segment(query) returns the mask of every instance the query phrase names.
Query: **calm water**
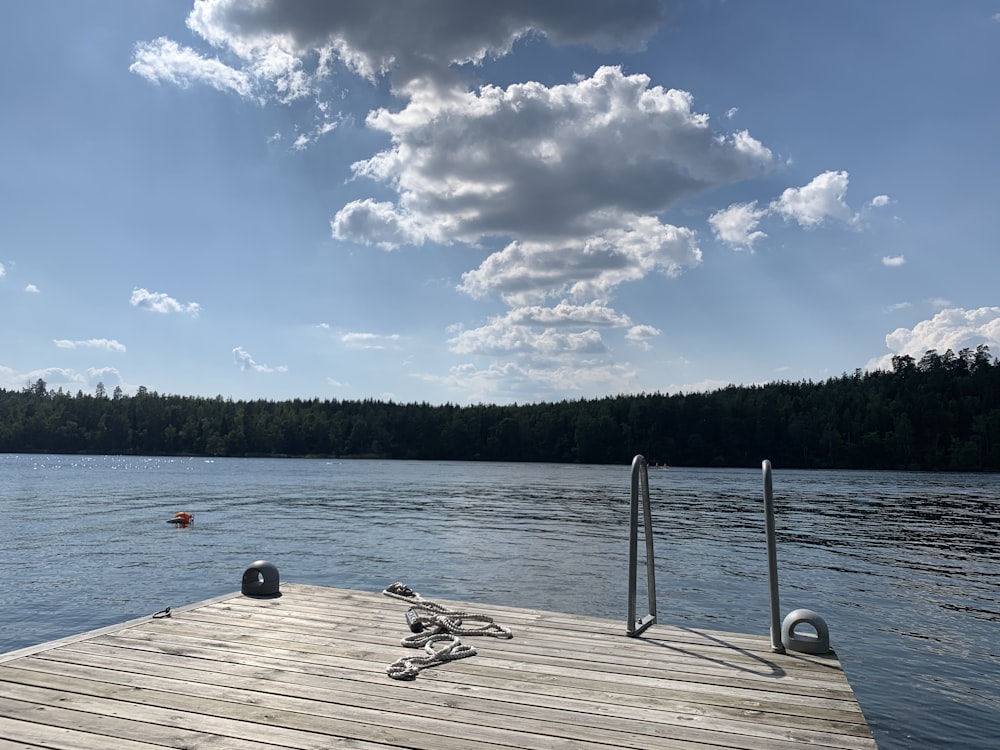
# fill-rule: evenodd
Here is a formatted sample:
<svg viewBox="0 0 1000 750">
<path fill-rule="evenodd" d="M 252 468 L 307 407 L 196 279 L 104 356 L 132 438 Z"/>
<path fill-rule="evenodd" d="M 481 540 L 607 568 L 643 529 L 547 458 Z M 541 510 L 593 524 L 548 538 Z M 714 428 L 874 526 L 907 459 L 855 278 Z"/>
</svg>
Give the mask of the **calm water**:
<svg viewBox="0 0 1000 750">
<path fill-rule="evenodd" d="M 277 564 L 282 580 L 378 591 L 399 579 L 426 595 L 620 618 L 625 629 L 629 467 L 357 461 L 198 459 L 0 455 L 0 516 L 4 533 L 0 559 L 0 653 L 238 590 L 243 570 L 260 557 Z M 822 616 L 881 748 L 994 748 L 1000 733 L 1000 478 L 991 475 L 784 471 L 774 467 L 782 612 L 809 607 Z M 651 469 L 660 622 L 766 634 L 768 630 L 767 568 L 759 470 Z M 164 522 L 180 509 L 196 513 L 196 526 L 181 530 Z"/>
</svg>

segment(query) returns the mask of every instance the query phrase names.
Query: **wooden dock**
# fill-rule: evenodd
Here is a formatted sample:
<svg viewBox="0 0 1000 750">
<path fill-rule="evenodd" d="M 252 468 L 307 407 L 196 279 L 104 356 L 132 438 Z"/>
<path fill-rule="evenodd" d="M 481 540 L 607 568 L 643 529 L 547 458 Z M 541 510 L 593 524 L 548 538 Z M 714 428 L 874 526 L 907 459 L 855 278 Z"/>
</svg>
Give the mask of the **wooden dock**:
<svg viewBox="0 0 1000 750">
<path fill-rule="evenodd" d="M 711 750 L 721 748 L 873 748 L 877 747 L 836 656 L 771 653 L 768 638 L 655 624 L 638 639 L 624 636 L 624 622 L 516 608 L 434 600 L 448 607 L 486 613 L 513 631 L 513 639 L 460 636 L 477 655 L 427 668 L 411 681 L 390 680 L 385 669 L 400 657 L 424 654 L 399 645 L 410 632 L 403 617 L 408 605 L 382 594 L 283 583 L 280 598 L 259 599 L 233 594 L 174 610 L 169 617 L 146 618 L 0 656 L 0 748 L 64 748 L 68 750 L 254 748 L 398 748 L 506 750 L 510 748 L 604 750 L 626 748 Z"/>
</svg>

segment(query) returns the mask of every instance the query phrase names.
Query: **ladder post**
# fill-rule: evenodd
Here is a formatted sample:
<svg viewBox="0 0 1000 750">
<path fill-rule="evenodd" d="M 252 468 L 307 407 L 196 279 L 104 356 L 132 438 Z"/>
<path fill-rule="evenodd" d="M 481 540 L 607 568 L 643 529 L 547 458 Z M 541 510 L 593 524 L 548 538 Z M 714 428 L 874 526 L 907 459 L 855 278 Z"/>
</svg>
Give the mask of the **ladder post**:
<svg viewBox="0 0 1000 750">
<path fill-rule="evenodd" d="M 766 536 L 770 606 L 770 628 L 771 650 L 776 653 L 785 653 L 785 648 L 782 642 L 782 630 L 781 626 L 777 564 L 775 521 L 771 465 L 770 460 L 763 460 L 762 465 L 764 501 L 765 508 Z"/>
</svg>

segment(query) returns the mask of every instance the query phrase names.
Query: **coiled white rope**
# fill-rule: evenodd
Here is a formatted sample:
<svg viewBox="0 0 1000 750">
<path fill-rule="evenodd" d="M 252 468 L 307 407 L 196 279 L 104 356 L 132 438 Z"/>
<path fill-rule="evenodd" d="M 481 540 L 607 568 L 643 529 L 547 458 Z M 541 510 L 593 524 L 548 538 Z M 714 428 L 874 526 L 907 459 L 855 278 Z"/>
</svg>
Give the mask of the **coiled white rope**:
<svg viewBox="0 0 1000 750">
<path fill-rule="evenodd" d="M 514 637 L 511 630 L 497 623 L 490 617 L 481 613 L 449 610 L 435 602 L 422 599 L 419 594 L 400 582 L 396 582 L 386 588 L 382 593 L 410 604 L 414 614 L 413 634 L 402 638 L 401 645 L 410 648 L 423 648 L 428 655 L 424 657 L 402 657 L 387 668 L 387 674 L 394 679 L 414 679 L 422 669 L 439 664 L 475 655 L 475 648 L 461 643 L 457 635 L 486 636 L 507 639 Z M 476 621 L 484 624 L 472 627 L 464 625 L 465 621 Z M 448 641 L 449 645 L 435 650 L 434 644 Z"/>
</svg>

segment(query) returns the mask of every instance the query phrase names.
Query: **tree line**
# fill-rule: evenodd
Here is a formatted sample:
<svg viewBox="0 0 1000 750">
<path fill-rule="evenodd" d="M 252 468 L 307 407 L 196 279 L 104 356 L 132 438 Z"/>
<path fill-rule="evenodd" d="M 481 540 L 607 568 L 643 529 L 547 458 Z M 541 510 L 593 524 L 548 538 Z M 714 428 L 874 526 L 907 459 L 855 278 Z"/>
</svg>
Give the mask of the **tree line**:
<svg viewBox="0 0 1000 750">
<path fill-rule="evenodd" d="M 918 361 L 907 355 L 892 358 L 892 371 L 847 374 L 820 382 L 783 382 L 726 388 L 709 393 L 623 395 L 598 399 L 517 405 L 437 405 L 373 400 L 347 401 L 313 399 L 236 401 L 229 399 L 162 395 L 141 386 L 133 396 L 116 389 L 110 396 L 100 384 L 94 394 L 51 391 L 42 379 L 20 391 L 0 389 L 0 452 L 261 457 L 361 457 L 397 459 L 626 463 L 638 452 L 651 462 L 687 466 L 753 467 L 766 458 L 782 468 L 819 468 L 1000 471 L 1000 364 L 984 345 L 957 353 L 929 351 Z"/>
</svg>

